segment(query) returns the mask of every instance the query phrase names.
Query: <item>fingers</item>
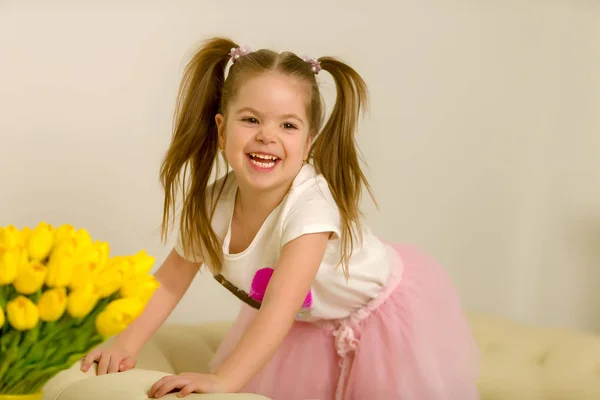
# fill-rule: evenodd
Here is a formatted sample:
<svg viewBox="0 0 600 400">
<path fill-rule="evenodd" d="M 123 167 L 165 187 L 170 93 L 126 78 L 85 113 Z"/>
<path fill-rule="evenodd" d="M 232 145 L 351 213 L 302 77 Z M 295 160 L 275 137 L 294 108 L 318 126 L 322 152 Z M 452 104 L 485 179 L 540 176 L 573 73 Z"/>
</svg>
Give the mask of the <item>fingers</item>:
<svg viewBox="0 0 600 400">
<path fill-rule="evenodd" d="M 197 388 L 196 384 L 192 383 L 190 383 L 183 387 L 178 394 L 177 397 L 184 397 L 194 392 Z"/>
<path fill-rule="evenodd" d="M 86 373 L 90 367 L 94 362 L 98 360 L 101 354 L 101 352 L 97 350 L 94 350 L 87 354 L 83 361 L 82 362 L 80 370 Z"/>
<path fill-rule="evenodd" d="M 112 357 L 108 354 L 103 354 L 100 359 L 99 362 L 97 370 L 97 375 L 102 375 L 107 373 L 111 358 Z"/>
<path fill-rule="evenodd" d="M 114 373 L 119 372 L 120 366 L 120 365 L 122 361 L 121 357 L 118 357 L 113 355 L 110 359 L 110 360 L 107 373 Z"/>
<path fill-rule="evenodd" d="M 135 360 L 129 357 L 126 357 L 121 363 L 119 367 L 119 371 L 123 372 L 132 368 L 135 366 Z"/>
<path fill-rule="evenodd" d="M 190 379 L 180 376 L 168 376 L 162 378 L 153 385 L 148 394 L 149 398 L 159 398 L 169 393 L 174 390 L 183 388 L 188 385 L 192 384 L 192 381 Z"/>
<path fill-rule="evenodd" d="M 148 392 L 148 397 L 153 398 L 155 397 L 156 393 L 164 383 L 170 376 L 165 376 L 154 383 Z"/>
<path fill-rule="evenodd" d="M 121 349 L 105 349 L 99 348 L 88 353 L 81 363 L 81 371 L 86 372 L 94 362 L 98 362 L 97 375 L 115 373 L 128 370 L 134 367 L 136 363 L 136 359 L 135 355 L 128 355 Z"/>
</svg>

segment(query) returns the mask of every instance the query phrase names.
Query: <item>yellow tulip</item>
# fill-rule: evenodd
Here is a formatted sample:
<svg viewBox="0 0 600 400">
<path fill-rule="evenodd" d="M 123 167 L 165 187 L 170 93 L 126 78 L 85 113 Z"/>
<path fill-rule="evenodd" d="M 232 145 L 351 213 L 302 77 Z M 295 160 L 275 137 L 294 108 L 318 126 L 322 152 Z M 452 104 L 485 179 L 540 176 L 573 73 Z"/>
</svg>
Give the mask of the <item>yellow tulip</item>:
<svg viewBox="0 0 600 400">
<path fill-rule="evenodd" d="M 109 260 L 103 268 L 95 272 L 93 280 L 98 293 L 102 298 L 107 297 L 116 292 L 123 286 L 124 274 L 126 268 L 126 264 L 122 258 L 114 258 Z"/>
<path fill-rule="evenodd" d="M 81 228 L 82 229 L 77 230 L 75 234 L 74 239 L 76 240 L 78 249 L 83 249 L 88 250 L 92 245 L 92 240 L 90 235 L 85 229 Z"/>
<path fill-rule="evenodd" d="M 3 310 L 1 306 L 0 308 L 0 328 L 2 328 L 4 326 L 5 322 L 5 315 Z"/>
<path fill-rule="evenodd" d="M 80 259 L 77 259 L 74 263 L 72 277 L 72 279 L 69 285 L 72 290 L 76 289 L 91 283 L 93 279 L 93 275 L 92 274 L 95 268 L 95 263 Z"/>
<path fill-rule="evenodd" d="M 94 291 L 94 287 L 91 283 L 72 291 L 68 296 L 67 303 L 67 311 L 73 318 L 80 318 L 86 316 L 95 306 L 99 298 L 98 294 Z"/>
<path fill-rule="evenodd" d="M 67 305 L 67 297 L 66 288 L 57 288 L 48 290 L 43 293 L 38 302 L 38 307 L 40 318 L 41 320 L 49 322 L 57 321 L 65 312 Z"/>
<path fill-rule="evenodd" d="M 54 239 L 55 245 L 57 245 L 61 243 L 65 240 L 72 239 L 75 237 L 75 232 L 76 232 L 75 228 L 71 225 L 67 224 L 64 224 L 59 226 L 56 230 Z"/>
<path fill-rule="evenodd" d="M 155 262 L 155 258 L 147 254 L 146 251 L 142 250 L 133 256 L 129 257 L 130 267 L 132 268 L 128 272 L 132 275 L 138 276 L 148 274 L 153 266 Z"/>
<path fill-rule="evenodd" d="M 29 256 L 33 259 L 42 260 L 48 256 L 52 248 L 54 241 L 54 230 L 52 226 L 42 221 L 31 233 L 27 242 L 27 248 Z"/>
<path fill-rule="evenodd" d="M 6 249 L 0 248 L 0 285 L 8 284 L 13 282 L 17 275 L 18 270 L 23 261 L 23 251 L 18 248 L 12 248 Z"/>
<path fill-rule="evenodd" d="M 72 279 L 75 259 L 75 244 L 71 241 L 64 241 L 53 250 L 48 263 L 48 271 L 46 277 L 46 284 L 51 287 L 63 287 L 69 285 Z"/>
<path fill-rule="evenodd" d="M 37 307 L 31 300 L 24 296 L 18 296 L 7 304 L 6 308 L 7 318 L 9 322 L 14 329 L 22 331 L 34 328 L 39 323 L 39 315 Z"/>
<path fill-rule="evenodd" d="M 34 293 L 40 289 L 44 283 L 46 278 L 47 268 L 38 262 L 32 262 L 24 265 L 18 269 L 18 273 L 13 283 L 14 286 L 18 293 L 26 295 Z"/>
<path fill-rule="evenodd" d="M 100 241 L 96 241 L 93 245 L 90 254 L 90 259 L 93 264 L 92 269 L 101 268 L 105 265 L 109 257 L 110 251 L 110 247 L 108 243 Z"/>
<path fill-rule="evenodd" d="M 2 248 L 7 249 L 11 249 L 23 245 L 23 241 L 21 233 L 15 226 L 11 225 L 0 229 L 0 249 Z"/>
<path fill-rule="evenodd" d="M 91 265 L 83 263 L 79 263 L 74 265 L 72 277 L 69 287 L 73 290 L 80 288 L 90 283 L 92 279 L 92 274 Z"/>
<path fill-rule="evenodd" d="M 121 332 L 134 320 L 140 315 L 143 310 L 144 306 L 139 300 L 131 298 L 132 299 L 117 299 L 108 304 L 106 308 L 96 317 L 96 329 L 103 337 L 109 337 L 117 334 Z"/>
<path fill-rule="evenodd" d="M 76 231 L 71 241 L 73 244 L 75 249 L 73 258 L 74 264 L 74 270 L 84 265 L 91 267 L 91 263 L 95 260 L 92 259 L 97 256 L 94 254 L 95 250 L 93 247 L 92 240 L 88 232 L 84 229 L 80 229 Z M 81 280 L 80 278 L 77 279 Z"/>
<path fill-rule="evenodd" d="M 137 279 L 126 279 L 120 291 L 121 296 L 124 298 L 136 298 L 146 304 L 160 285 L 157 279 L 151 275 L 146 275 Z"/>
<path fill-rule="evenodd" d="M 24 227 L 21 231 L 21 240 L 23 245 L 26 246 L 27 246 L 28 243 L 30 238 L 33 231 L 28 227 Z"/>
<path fill-rule="evenodd" d="M 93 278 L 93 274 L 98 270 L 104 267 L 108 258 L 109 248 L 108 243 L 97 241 L 89 248 L 87 252 L 82 253 L 77 259 L 76 263 L 74 266 L 72 280 L 70 284 L 70 289 L 76 289 L 90 282 Z"/>
</svg>

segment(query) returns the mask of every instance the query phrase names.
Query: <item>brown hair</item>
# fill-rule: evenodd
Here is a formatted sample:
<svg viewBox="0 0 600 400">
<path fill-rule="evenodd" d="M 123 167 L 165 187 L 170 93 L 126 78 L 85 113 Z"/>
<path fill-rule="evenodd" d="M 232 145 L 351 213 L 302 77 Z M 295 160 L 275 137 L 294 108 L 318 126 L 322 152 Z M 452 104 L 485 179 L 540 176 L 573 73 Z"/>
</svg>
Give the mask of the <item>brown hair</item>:
<svg viewBox="0 0 600 400">
<path fill-rule="evenodd" d="M 222 262 L 221 242 L 212 228 L 211 220 L 219 194 L 215 184 L 210 195 L 207 190 L 210 178 L 214 173 L 219 174 L 218 150 L 218 133 L 214 115 L 220 113 L 226 114 L 229 102 L 234 98 L 245 78 L 269 71 L 274 71 L 297 78 L 308 83 L 310 100 L 306 108 L 311 131 L 316 134 L 310 153 L 310 159 L 318 172 L 326 179 L 340 212 L 342 229 L 341 241 L 342 247 L 341 263 L 346 277 L 348 277 L 348 261 L 357 237 L 353 234 L 360 231 L 360 214 L 359 205 L 363 184 L 373 198 L 369 185 L 361 169 L 355 134 L 360 112 L 367 105 L 367 90 L 365 82 L 354 69 L 333 57 L 323 57 L 318 59 L 323 70 L 329 72 L 333 78 L 337 89 L 337 98 L 329 119 L 321 131 L 324 115 L 324 107 L 315 75 L 309 63 L 290 52 L 277 53 L 270 50 L 259 50 L 238 58 L 225 79 L 226 67 L 230 59 L 229 53 L 237 44 L 225 38 L 214 38 L 204 42 L 191 58 L 186 67 L 178 95 L 172 140 L 161 167 L 160 176 L 165 192 L 162 227 L 162 235 L 165 240 L 169 229 L 169 222 L 175 212 L 175 198 L 181 189 L 180 235 L 186 256 L 192 254 L 191 249 L 200 249 L 203 258 L 215 273 L 220 273 Z"/>
</svg>

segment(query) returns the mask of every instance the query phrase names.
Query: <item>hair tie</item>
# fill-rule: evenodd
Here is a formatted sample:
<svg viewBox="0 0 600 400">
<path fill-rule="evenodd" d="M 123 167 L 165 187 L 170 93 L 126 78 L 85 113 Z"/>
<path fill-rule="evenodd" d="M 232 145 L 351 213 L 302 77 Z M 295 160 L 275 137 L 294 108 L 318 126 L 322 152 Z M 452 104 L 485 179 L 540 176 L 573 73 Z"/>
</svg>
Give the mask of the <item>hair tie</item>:
<svg viewBox="0 0 600 400">
<path fill-rule="evenodd" d="M 248 55 L 252 52 L 251 48 L 247 46 L 243 46 L 236 48 L 232 48 L 229 54 L 233 63 L 234 63 L 242 56 Z"/>
<path fill-rule="evenodd" d="M 311 70 L 316 74 L 318 74 L 321 70 L 321 63 L 317 59 L 310 57 L 306 56 L 302 59 L 306 62 L 311 66 Z"/>
</svg>

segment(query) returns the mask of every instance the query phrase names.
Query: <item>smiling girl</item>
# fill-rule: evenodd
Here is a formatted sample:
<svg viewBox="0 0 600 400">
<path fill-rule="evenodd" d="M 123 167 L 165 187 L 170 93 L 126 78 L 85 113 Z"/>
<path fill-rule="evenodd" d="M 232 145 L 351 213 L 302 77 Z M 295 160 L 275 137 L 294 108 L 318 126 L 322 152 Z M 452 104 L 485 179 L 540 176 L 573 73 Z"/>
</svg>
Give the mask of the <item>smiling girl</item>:
<svg viewBox="0 0 600 400">
<path fill-rule="evenodd" d="M 182 202 L 177 244 L 156 274 L 161 284 L 144 313 L 116 338 L 112 346 L 89 353 L 81 368 L 86 371 L 93 360 L 99 362 L 99 373 L 123 371 L 134 367 L 136 355 L 181 299 L 201 266 L 242 302 L 241 312 L 213 359 L 211 375 L 188 372 L 163 378 L 150 389 L 149 397 L 159 397 L 176 390 L 181 397 L 193 392 L 251 392 L 279 400 L 312 399 L 345 399 L 476 400 L 478 352 L 452 283 L 436 262 L 406 245 L 385 243 L 362 222 L 359 207 L 362 187 L 369 188 L 360 166 L 355 139 L 358 118 L 368 99 L 365 83 L 356 71 L 336 58 L 303 59 L 290 52 L 251 51 L 221 37 L 205 41 L 188 64 L 179 96 L 174 134 L 160 173 L 165 190 L 163 233 L 167 233 L 178 195 Z M 324 107 L 316 77 L 324 70 L 332 76 L 338 93 L 330 118 L 324 122 Z M 218 160 L 225 160 L 229 171 L 211 184 Z M 198 307 L 219 307 L 218 303 Z"/>
</svg>

